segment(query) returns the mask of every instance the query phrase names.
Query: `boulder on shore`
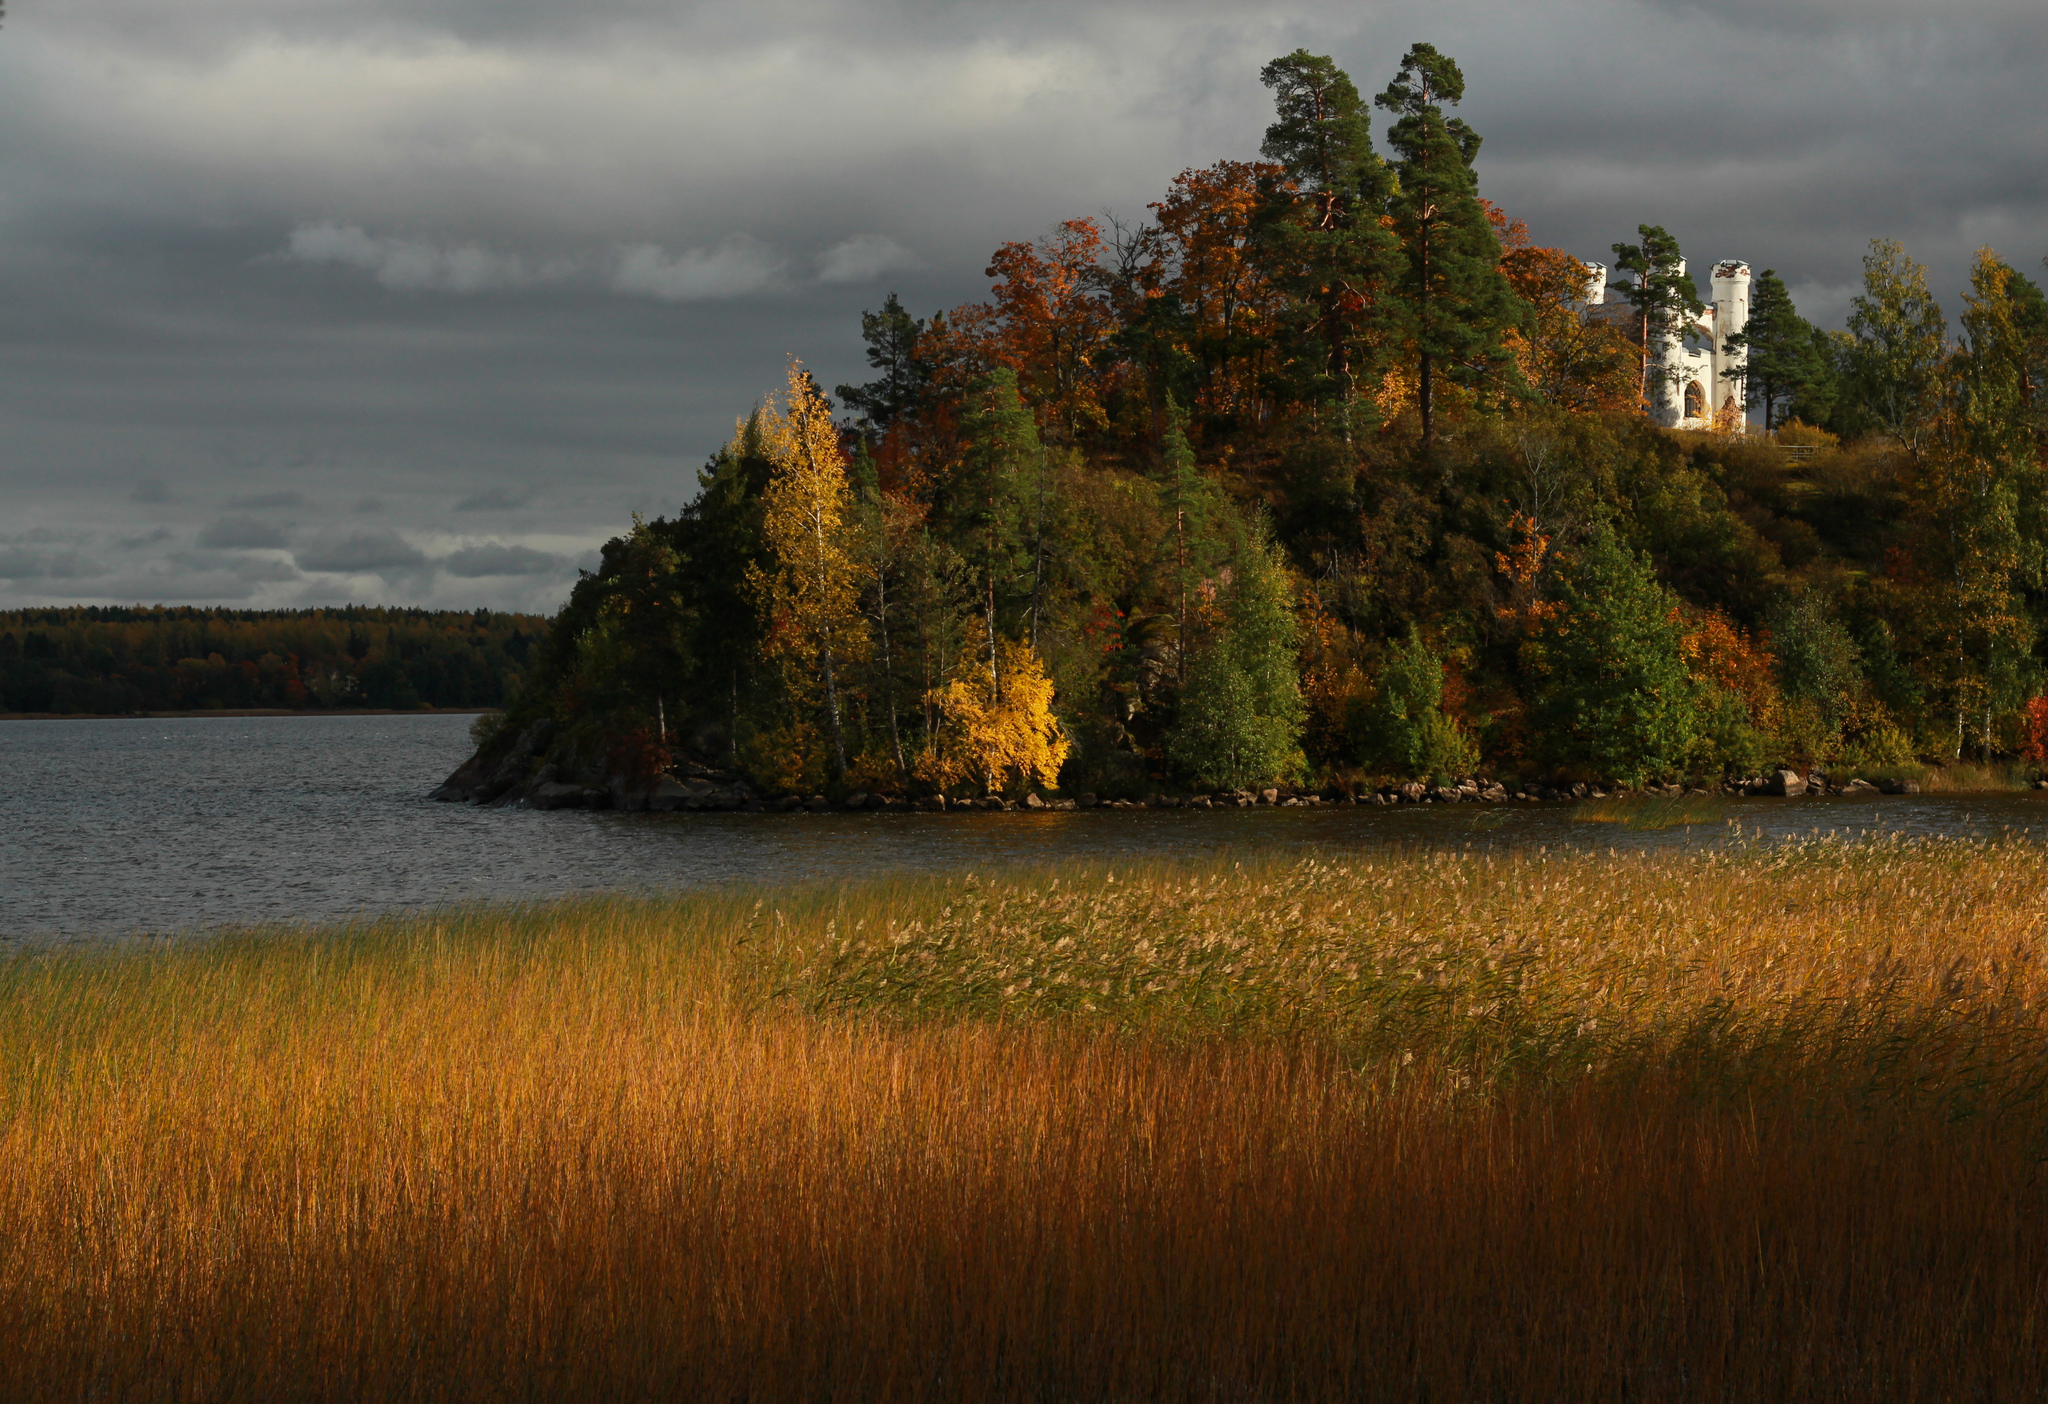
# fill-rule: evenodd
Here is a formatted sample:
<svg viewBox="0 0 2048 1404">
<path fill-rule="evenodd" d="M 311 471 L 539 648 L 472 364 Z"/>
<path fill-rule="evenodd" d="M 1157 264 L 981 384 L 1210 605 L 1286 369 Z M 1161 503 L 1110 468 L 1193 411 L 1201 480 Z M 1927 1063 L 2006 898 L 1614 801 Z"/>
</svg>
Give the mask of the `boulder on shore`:
<svg viewBox="0 0 2048 1404">
<path fill-rule="evenodd" d="M 1798 796 L 1806 794 L 1808 789 L 1808 781 L 1796 771 L 1786 768 L 1780 768 L 1765 779 L 1763 793 L 1775 796 Z"/>
</svg>

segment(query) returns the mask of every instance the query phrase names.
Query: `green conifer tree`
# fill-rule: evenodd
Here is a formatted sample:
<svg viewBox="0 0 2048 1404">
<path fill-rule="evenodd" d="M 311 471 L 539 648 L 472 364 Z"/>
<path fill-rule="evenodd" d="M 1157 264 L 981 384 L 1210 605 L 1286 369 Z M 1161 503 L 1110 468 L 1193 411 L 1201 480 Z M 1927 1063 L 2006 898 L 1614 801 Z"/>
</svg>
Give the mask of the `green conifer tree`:
<svg viewBox="0 0 2048 1404">
<path fill-rule="evenodd" d="M 1445 682 L 1443 661 L 1423 641 L 1419 629 L 1411 623 L 1407 637 L 1389 649 L 1380 672 L 1376 694 L 1367 711 L 1365 764 L 1407 778 L 1463 775 L 1476 766 L 1479 754 L 1476 744 L 1441 708 Z"/>
<path fill-rule="evenodd" d="M 749 695 L 759 674 L 761 627 L 756 601 L 746 587 L 749 568 L 761 569 L 767 561 L 762 499 L 774 466 L 767 456 L 758 409 L 739 425 L 733 439 L 709 459 L 698 475 L 699 493 L 677 519 L 682 587 L 693 601 L 698 625 L 693 651 L 698 663 L 696 706 L 705 719 L 721 720 L 728 760 L 735 760 Z"/>
<path fill-rule="evenodd" d="M 1416 43 L 1404 59 L 1396 78 L 1375 101 L 1397 117 L 1387 136 L 1396 154 L 1398 185 L 1387 205 L 1403 254 L 1396 282 L 1417 356 L 1417 403 L 1424 451 L 1434 444 L 1433 388 L 1439 375 L 1454 382 L 1496 378 L 1504 371 L 1519 382 L 1503 333 L 1525 322 L 1530 312 L 1500 269 L 1500 244 L 1479 200 L 1472 164 L 1482 140 L 1461 118 L 1445 119 L 1443 107 L 1461 102 L 1465 84 L 1456 62 L 1427 43 Z"/>
<path fill-rule="evenodd" d="M 1284 168 L 1285 183 L 1271 187 L 1260 232 L 1275 279 L 1304 315 L 1297 360 L 1306 364 L 1312 397 L 1336 399 L 1347 427 L 1358 384 L 1372 378 L 1383 351 L 1387 300 L 1383 295 L 1398 253 L 1395 238 L 1380 222 L 1394 178 L 1371 147 L 1369 114 L 1351 79 L 1327 57 L 1298 50 L 1265 66 L 1260 78 L 1275 94 L 1277 118 L 1265 134 L 1261 152 Z"/>
<path fill-rule="evenodd" d="M 1752 286 L 1749 316 L 1744 330 L 1728 337 L 1728 351 L 1748 350 L 1746 366 L 1724 372 L 1725 377 L 1745 381 L 1747 405 L 1763 409 L 1765 432 L 1770 432 L 1796 405 L 1813 406 L 1822 399 L 1821 390 L 1829 375 L 1823 342 L 1817 341 L 1812 325 L 1799 316 L 1783 281 L 1772 269 L 1764 269 Z"/>
<path fill-rule="evenodd" d="M 1655 578 L 1649 566 L 1604 523 L 1560 563 L 1556 611 L 1543 621 L 1526 647 L 1525 665 L 1535 675 L 1531 711 L 1538 755 L 1565 771 L 1634 783 L 1682 769 L 1694 755 L 1698 724 L 1695 688 L 1685 669 L 1676 600 Z"/>
<path fill-rule="evenodd" d="M 1045 454 L 1035 418 L 1022 399 L 1015 370 L 998 367 L 972 388 L 963 411 L 962 424 L 967 450 L 956 485 L 955 522 L 962 530 L 961 553 L 974 563 L 979 574 L 984 641 L 994 694 L 1000 702 L 1002 693 L 999 611 L 1003 596 L 1015 593 L 1019 578 L 1029 579 L 1032 567 L 1022 560 L 1030 545 L 1021 529 L 1027 499 L 1041 472 Z"/>
<path fill-rule="evenodd" d="M 1293 595 L 1280 553 L 1262 522 L 1254 522 L 1246 533 L 1223 598 L 1223 624 L 1209 644 L 1191 660 L 1174 725 L 1168 737 L 1168 754 L 1178 769 L 1199 786 L 1241 790 L 1294 775 L 1304 765 L 1300 745 L 1305 710 L 1298 683 L 1297 629 Z"/>
<path fill-rule="evenodd" d="M 876 379 L 860 386 L 839 385 L 834 393 L 870 432 L 879 434 L 916 407 L 929 379 L 929 368 L 918 354 L 919 344 L 928 327 L 923 319 L 913 319 L 892 291 L 879 312 L 862 312 L 861 325 L 869 365 L 881 373 Z"/>
<path fill-rule="evenodd" d="M 1176 633 L 1177 683 L 1185 687 L 1194 641 L 1191 626 L 1191 606 L 1202 581 L 1212 576 L 1227 549 L 1221 534 L 1234 515 L 1220 487 L 1200 470 L 1185 433 L 1186 417 L 1177 402 L 1168 397 L 1159 489 L 1160 508 L 1169 525 L 1169 536 L 1160 544 L 1168 559 L 1167 571 Z"/>
</svg>

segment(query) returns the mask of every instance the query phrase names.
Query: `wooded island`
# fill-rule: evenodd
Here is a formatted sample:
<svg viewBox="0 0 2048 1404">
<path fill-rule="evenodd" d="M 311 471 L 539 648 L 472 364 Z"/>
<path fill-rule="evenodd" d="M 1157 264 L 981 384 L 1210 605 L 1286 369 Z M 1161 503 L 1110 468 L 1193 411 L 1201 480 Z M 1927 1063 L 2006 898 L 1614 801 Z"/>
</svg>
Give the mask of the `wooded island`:
<svg viewBox="0 0 2048 1404">
<path fill-rule="evenodd" d="M 1738 406 L 1689 431 L 1659 427 L 1645 409 L 1670 399 L 1668 348 L 1708 326 L 1677 240 L 1652 224 L 1617 246 L 1601 303 L 1579 256 L 1544 246 L 1477 190 L 1478 133 L 1453 114 L 1465 84 L 1452 58 L 1418 43 L 1370 105 L 1331 60 L 1297 50 L 1263 70 L 1278 109 L 1256 160 L 1182 171 L 1142 224 L 1077 218 L 993 254 L 990 299 L 918 319 L 893 296 L 861 322 L 875 379 L 826 395 L 798 363 L 702 468 L 697 499 L 674 519 L 634 522 L 574 590 L 505 716 L 444 794 L 477 797 L 483 779 L 639 788 L 713 773 L 761 795 L 1239 792 L 1289 784 L 1346 794 L 1399 782 L 1712 783 L 1789 768 L 1909 766 L 1926 759 L 2037 766 L 2048 743 L 2044 673 L 2048 300 L 1992 249 L 1978 253 L 1955 337 L 1920 268 L 1895 242 L 1873 241 L 1846 332 L 1820 332 L 1800 318 L 1774 270 L 1754 281 Z"/>
</svg>

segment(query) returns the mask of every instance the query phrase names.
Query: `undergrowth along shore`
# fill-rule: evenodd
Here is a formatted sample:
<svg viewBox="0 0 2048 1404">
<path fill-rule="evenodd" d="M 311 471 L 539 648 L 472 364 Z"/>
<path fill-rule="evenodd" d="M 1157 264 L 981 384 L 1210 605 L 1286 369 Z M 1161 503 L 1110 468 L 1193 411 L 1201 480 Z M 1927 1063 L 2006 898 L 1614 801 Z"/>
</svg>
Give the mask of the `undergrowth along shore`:
<svg viewBox="0 0 2048 1404">
<path fill-rule="evenodd" d="M 318 933 L 262 932 L 144 949 L 19 957 L 0 970 L 0 1397 L 287 1399 L 1764 1399 L 2013 1397 L 2047 1388 L 2048 1209 L 2048 854 L 2028 842 L 1813 842 L 1671 854 L 1375 852 L 1344 863 L 1160 865 L 449 911 Z"/>
</svg>

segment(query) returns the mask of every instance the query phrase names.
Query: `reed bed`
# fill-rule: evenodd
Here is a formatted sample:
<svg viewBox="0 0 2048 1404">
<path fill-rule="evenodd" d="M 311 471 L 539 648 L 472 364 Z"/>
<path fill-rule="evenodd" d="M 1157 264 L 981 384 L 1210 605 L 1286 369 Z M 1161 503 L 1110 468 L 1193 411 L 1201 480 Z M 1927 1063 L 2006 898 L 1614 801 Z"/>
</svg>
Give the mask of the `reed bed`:
<svg viewBox="0 0 2048 1404">
<path fill-rule="evenodd" d="M 1414 854 L 1260 867 L 1156 867 L 439 913 L 324 933 L 258 933 L 163 948 L 20 958 L 0 972 L 0 1396 L 32 1400 L 1933 1399 L 2037 1397 L 2048 1385 L 2043 973 L 2048 858 L 2029 844 L 1816 844 L 1659 856 Z"/>
</svg>

